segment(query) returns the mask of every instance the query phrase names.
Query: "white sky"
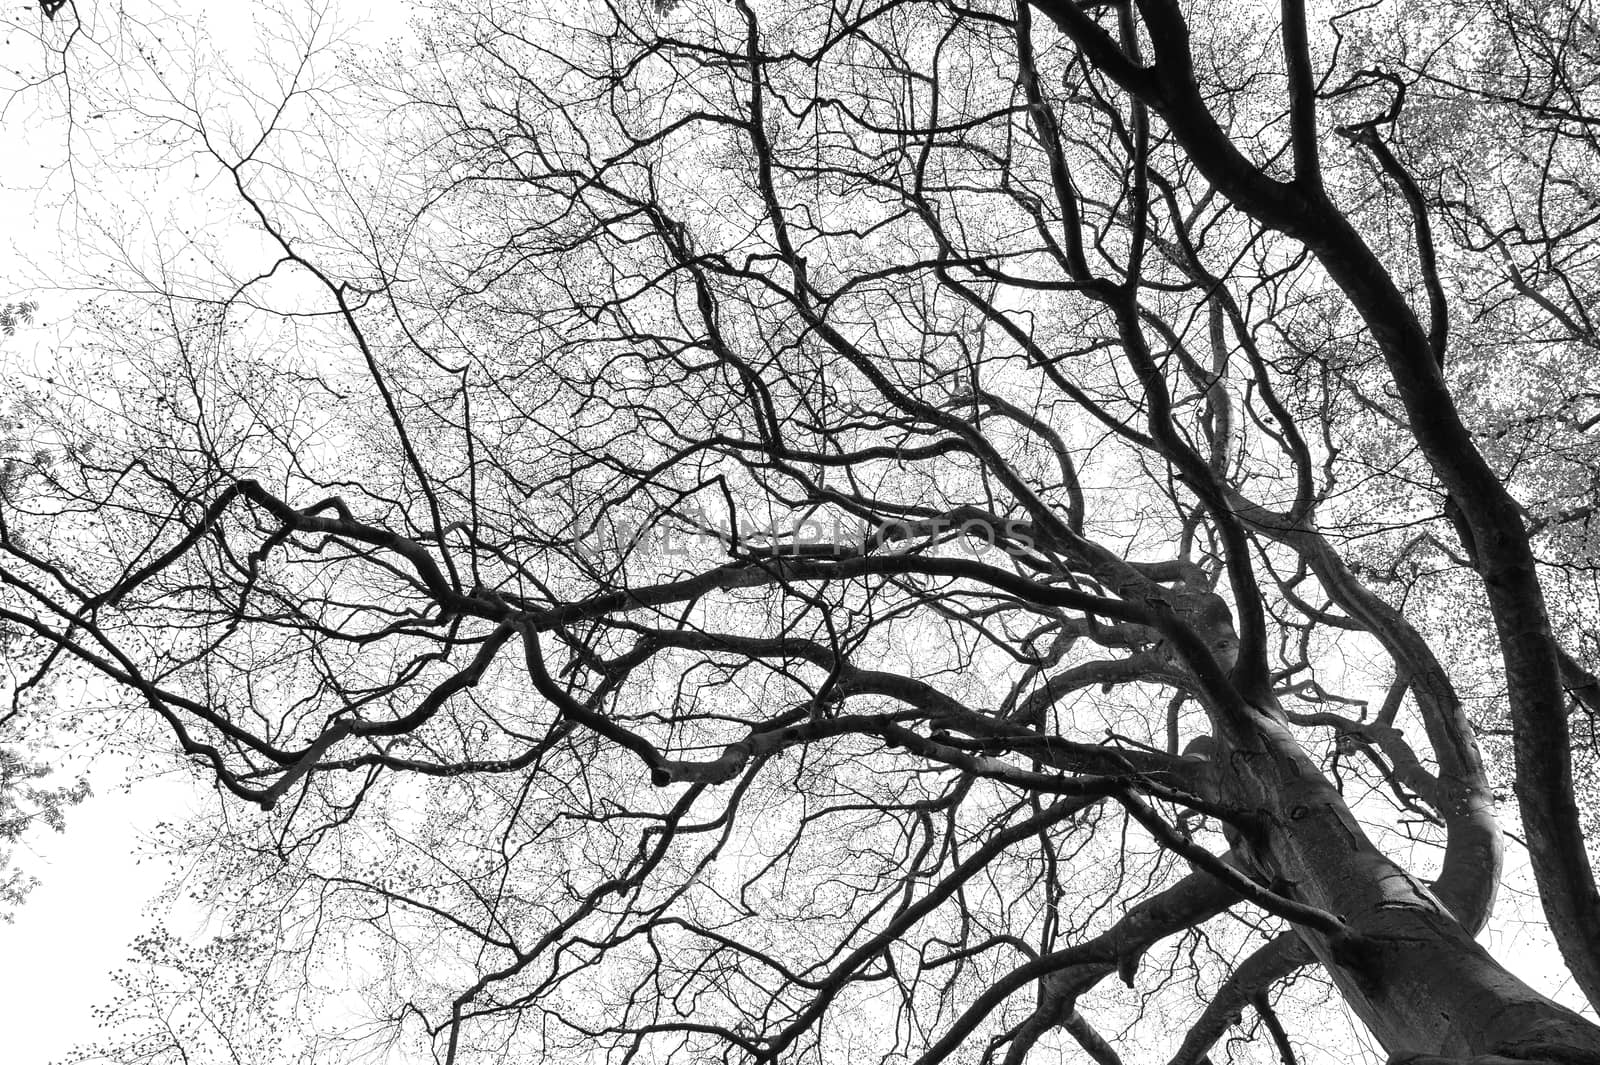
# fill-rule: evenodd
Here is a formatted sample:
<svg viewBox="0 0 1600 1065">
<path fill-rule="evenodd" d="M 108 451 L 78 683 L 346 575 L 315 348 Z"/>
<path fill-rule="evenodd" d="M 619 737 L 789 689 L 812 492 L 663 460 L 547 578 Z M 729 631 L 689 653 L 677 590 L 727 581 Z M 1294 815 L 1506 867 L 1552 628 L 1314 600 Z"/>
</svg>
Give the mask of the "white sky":
<svg viewBox="0 0 1600 1065">
<path fill-rule="evenodd" d="M 40 881 L 11 924 L 0 924 L 0 1056 L 5 1065 L 47 1065 L 95 1036 L 94 1007 L 107 1003 L 116 990 L 108 974 L 128 961 L 131 941 L 161 919 L 178 935 L 198 932 L 201 913 L 176 913 L 155 903 L 171 872 L 165 864 L 136 857 L 139 845 L 161 822 L 182 820 L 210 798 L 198 783 L 171 778 L 139 781 L 145 772 L 120 757 L 101 757 L 88 770 L 94 796 L 68 812 L 66 833 L 36 832 L 16 853 L 17 864 Z M 48 364 L 59 347 L 71 343 L 70 316 L 79 295 L 56 284 L 70 281 L 83 263 L 72 261 L 72 240 L 100 225 L 137 231 L 141 221 L 171 215 L 180 219 L 202 185 L 165 175 L 127 178 L 107 169 L 90 177 L 138 181 L 119 197 L 114 191 L 74 203 L 66 198 L 63 126 L 47 121 L 26 96 L 0 112 L 4 151 L 0 151 L 0 303 L 31 297 L 41 304 L 37 323 L 5 341 L 6 359 L 37 367 Z M 221 55 L 242 65 L 259 53 L 261 43 L 254 17 L 258 5 L 219 5 L 201 0 L 158 0 L 159 8 L 180 27 L 199 27 Z M 6 105 L 11 71 L 37 66 L 40 49 L 26 32 L 7 31 L 12 18 L 37 28 L 41 16 L 19 0 L 0 19 L 0 106 Z M 387 38 L 401 32 L 409 4 L 361 0 L 337 0 L 325 5 L 350 32 Z M 69 784 L 82 769 L 81 761 L 67 754 L 61 772 L 45 784 Z M 301 13 L 310 5 L 292 1 L 290 12 Z M 86 12 L 101 0 L 77 0 Z"/>
<path fill-rule="evenodd" d="M 10 923 L 0 925 L 0 1018 L 5 1060 L 21 1065 L 39 1065 L 62 1058 L 95 1030 L 91 1008 L 109 999 L 114 989 L 108 974 L 127 959 L 129 942 L 148 922 L 146 909 L 167 880 L 162 867 L 134 858 L 135 843 L 159 821 L 185 815 L 191 790 L 176 780 L 128 787 L 131 767 L 120 760 L 102 759 L 88 772 L 95 795 L 68 813 L 68 833 L 36 832 L 16 849 L 16 864 L 41 882 Z M 50 167 L 61 159 L 59 131 L 38 123 L 26 99 L 3 114 L 4 148 L 0 159 L 0 303 L 28 296 L 41 304 L 39 323 L 7 341 L 7 361 L 19 356 L 32 364 L 49 359 L 74 300 L 66 294 L 40 290 L 36 267 L 48 268 L 57 260 L 56 224 L 69 216 L 52 207 L 60 197 L 48 181 Z M 38 47 L 13 30 L 0 45 L 0 64 L 7 72 L 36 64 Z M 47 784 L 69 784 L 81 769 L 70 761 Z M 6 17 L 38 17 L 13 3 Z"/>
<path fill-rule="evenodd" d="M 60 1059 L 94 1032 L 93 1006 L 106 1002 L 115 991 L 108 974 L 127 960 L 130 940 L 153 921 L 150 905 L 168 878 L 166 865 L 135 859 L 136 844 L 162 820 L 183 818 L 199 796 L 184 781 L 170 780 L 126 786 L 130 766 L 103 762 L 90 774 L 97 794 L 69 812 L 67 833 L 37 833 L 17 853 L 18 864 L 42 882 L 11 923 L 0 929 L 0 1021 L 6 1061 L 17 1065 L 39 1065 Z M 191 931 L 196 918 L 163 912 L 177 934 Z"/>
<path fill-rule="evenodd" d="M 92 1007 L 107 1000 L 114 988 L 106 974 L 126 960 L 129 941 L 156 919 L 150 905 L 167 877 L 165 867 L 135 860 L 134 848 L 161 821 L 181 818 L 206 797 L 197 786 L 174 780 L 129 785 L 132 766 L 107 759 L 93 769 L 94 797 L 68 813 L 68 832 L 36 836 L 19 854 L 20 863 L 42 882 L 11 925 L 0 925 L 0 1058 L 14 1065 L 45 1065 L 93 1035 Z M 0 302 L 34 293 L 41 303 L 41 324 L 9 342 L 12 353 L 47 361 L 74 300 L 68 293 L 38 290 L 32 264 L 58 264 L 58 226 L 69 226 L 80 217 L 60 205 L 60 185 L 37 188 L 49 166 L 61 160 L 60 129 L 30 126 L 21 112 L 5 114 L 5 149 L 0 160 Z M 1523 855 L 1513 846 L 1500 905 L 1486 942 L 1501 961 L 1537 988 L 1579 1007 L 1582 998 L 1570 987 L 1538 916 Z M 249 55 L 258 44 L 249 16 L 255 5 L 216 5 L 193 0 L 166 0 L 165 9 L 191 25 L 204 19 L 212 39 L 226 54 Z M 388 36 L 401 31 L 397 16 L 406 5 L 384 5 L 372 0 L 341 0 L 333 5 L 345 23 L 365 16 L 365 32 Z M 15 48 L 29 45 L 15 34 L 0 49 L 0 69 L 17 68 Z M 195 928 L 197 917 L 167 915 L 177 933 Z M 374 11 L 394 12 L 395 19 L 371 19 Z"/>
</svg>

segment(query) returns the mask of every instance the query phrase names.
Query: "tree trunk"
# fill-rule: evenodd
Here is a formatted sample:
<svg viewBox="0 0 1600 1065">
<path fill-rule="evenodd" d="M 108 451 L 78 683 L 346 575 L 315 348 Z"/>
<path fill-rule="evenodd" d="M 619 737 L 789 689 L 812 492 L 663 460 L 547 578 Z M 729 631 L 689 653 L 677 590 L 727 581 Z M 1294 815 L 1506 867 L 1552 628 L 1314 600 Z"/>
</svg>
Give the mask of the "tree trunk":
<svg viewBox="0 0 1600 1065">
<path fill-rule="evenodd" d="M 1579 1063 L 1600 1062 L 1600 1027 L 1537 993 L 1495 961 L 1427 886 L 1379 852 L 1356 821 L 1339 793 L 1281 725 L 1264 719 L 1256 740 L 1227 751 L 1219 783 L 1230 798 L 1264 813 L 1262 834 L 1242 843 L 1257 872 L 1293 897 L 1345 919 L 1356 937 L 1353 943 L 1330 943 L 1325 936 L 1302 929 L 1301 935 L 1332 976 L 1346 1001 L 1394 1058 L 1434 1055 L 1457 1059 L 1493 1055 L 1522 1060 Z"/>
</svg>

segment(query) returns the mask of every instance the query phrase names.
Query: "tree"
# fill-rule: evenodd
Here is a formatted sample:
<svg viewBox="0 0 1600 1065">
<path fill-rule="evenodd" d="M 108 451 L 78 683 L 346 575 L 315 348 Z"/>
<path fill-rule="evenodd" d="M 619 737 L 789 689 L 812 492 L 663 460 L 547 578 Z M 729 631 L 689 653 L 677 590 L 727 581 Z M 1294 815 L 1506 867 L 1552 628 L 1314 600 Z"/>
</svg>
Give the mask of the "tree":
<svg viewBox="0 0 1600 1065">
<path fill-rule="evenodd" d="M 354 970 L 381 1039 L 428 1046 L 444 1062 L 585 1055 L 675 1061 L 1036 1060 L 1067 1039 L 1101 1063 L 1125 1053 L 1199 1063 L 1235 1025 L 1289 1061 L 1307 1049 L 1305 970 L 1319 970 L 1393 1060 L 1600 1060 L 1600 1028 L 1524 984 L 1478 943 L 1502 872 L 1502 830 L 1478 735 L 1510 730 L 1509 771 L 1545 918 L 1579 989 L 1600 1005 L 1600 914 L 1573 777 L 1572 706 L 1593 709 L 1593 639 L 1573 641 L 1593 552 L 1572 537 L 1562 478 L 1591 475 L 1592 396 L 1548 325 L 1587 322 L 1588 225 L 1561 225 L 1533 194 L 1588 218 L 1586 173 L 1526 149 L 1493 166 L 1449 114 L 1491 107 L 1558 141 L 1589 126 L 1588 80 L 1560 75 L 1591 37 L 1583 18 L 1463 7 L 1245 11 L 1154 0 L 1120 4 L 615 4 L 565 16 L 517 3 L 442 5 L 413 50 L 356 64 L 369 109 L 354 123 L 317 75 L 321 21 L 284 44 L 281 79 L 218 119 L 183 85 L 141 112 L 170 159 L 206 156 L 256 231 L 258 263 L 188 237 L 207 272 L 168 259 L 98 319 L 102 353 L 58 390 L 56 492 L 4 513 L 1 616 L 117 684 L 230 794 L 267 812 L 194 827 L 173 846 L 208 855 L 205 889 L 225 901 L 264 987 L 326 989 L 331 956 Z M 1510 337 L 1512 370 L 1538 364 L 1566 389 L 1560 455 L 1488 375 Z M 1387 21 L 1426 43 L 1423 58 L 1376 44 Z M 1131 1021 L 1166 1009 L 1189 1018 L 1181 1031 Z"/>
<path fill-rule="evenodd" d="M 38 305 L 32 301 L 25 300 L 18 302 L 0 305 L 0 333 L 8 337 L 14 335 L 19 325 L 25 325 L 31 322 Z"/>
<path fill-rule="evenodd" d="M 32 829 L 42 826 L 61 832 L 65 829 L 64 807 L 79 803 L 90 794 L 87 781 L 81 779 L 73 785 L 44 788 L 32 783 L 50 774 L 50 767 L 31 759 L 22 751 L 12 747 L 0 747 L 0 839 L 6 846 L 0 850 L 0 920 L 13 921 L 12 909 L 21 903 L 38 881 L 13 864 L 15 845 Z"/>
<path fill-rule="evenodd" d="M 65 808 L 82 802 L 90 793 L 88 782 L 81 777 L 71 785 L 46 787 L 39 783 L 53 771 L 37 754 L 43 741 L 29 729 L 49 701 L 51 693 L 39 689 L 49 669 L 40 667 L 48 649 L 14 626 L 0 624 L 0 663 L 4 663 L 9 704 L 0 713 L 0 805 L 0 921 L 12 922 L 14 909 L 23 902 L 38 881 L 16 864 L 16 846 L 41 826 L 58 832 L 65 831 Z M 23 469 L 48 469 L 51 459 L 47 452 L 32 448 L 16 421 L 31 414 L 24 398 L 8 395 L 0 416 L 0 505 L 10 505 L 26 497 L 35 488 Z M 32 323 L 39 305 L 31 299 L 0 304 L 0 334 L 13 337 L 18 327 Z"/>
</svg>

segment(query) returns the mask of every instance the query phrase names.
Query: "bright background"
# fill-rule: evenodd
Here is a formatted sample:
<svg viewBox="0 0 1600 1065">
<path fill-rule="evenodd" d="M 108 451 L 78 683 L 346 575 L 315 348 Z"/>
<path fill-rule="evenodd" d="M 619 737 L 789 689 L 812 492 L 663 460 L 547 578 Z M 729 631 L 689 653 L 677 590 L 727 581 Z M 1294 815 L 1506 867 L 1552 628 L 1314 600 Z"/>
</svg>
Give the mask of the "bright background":
<svg viewBox="0 0 1600 1065">
<path fill-rule="evenodd" d="M 67 813 L 66 833 L 37 833 L 18 849 L 17 862 L 41 882 L 10 924 L 0 924 L 0 1059 L 9 1065 L 46 1065 L 92 1037 L 97 1021 L 92 1011 L 115 993 L 107 974 L 128 960 L 130 940 L 160 919 L 177 935 L 197 934 L 205 916 L 197 911 L 174 910 L 157 898 L 175 870 L 138 852 L 160 822 L 182 820 L 215 799 L 197 782 L 179 778 L 144 779 L 147 769 L 118 756 L 86 760 L 91 751 L 63 749 L 57 785 L 88 772 L 95 795 Z M 71 344 L 69 317 L 79 295 L 54 283 L 81 264 L 62 261 L 74 234 L 103 222 L 64 198 L 59 168 L 65 148 L 61 126 L 33 120 L 31 109 L 6 106 L 0 118 L 0 303 L 26 296 L 40 301 L 39 322 L 5 342 L 9 355 L 42 366 L 59 346 Z M 1541 923 L 1523 851 L 1513 843 L 1497 914 L 1484 940 L 1499 959 L 1534 986 L 1574 1006 L 1581 1006 Z M 261 49 L 250 5 L 215 5 L 196 0 L 166 0 L 161 7 L 183 25 L 200 27 L 220 54 L 248 59 Z M 185 185 L 186 174 L 163 175 L 154 204 L 147 187 L 127 192 L 124 223 L 182 215 L 187 196 L 203 203 L 206 189 Z M 381 5 L 372 0 L 334 0 L 329 5 L 351 32 L 387 38 L 403 31 L 404 4 Z M 20 69 L 36 58 L 38 44 L 14 33 L 0 45 L 0 70 Z"/>
</svg>

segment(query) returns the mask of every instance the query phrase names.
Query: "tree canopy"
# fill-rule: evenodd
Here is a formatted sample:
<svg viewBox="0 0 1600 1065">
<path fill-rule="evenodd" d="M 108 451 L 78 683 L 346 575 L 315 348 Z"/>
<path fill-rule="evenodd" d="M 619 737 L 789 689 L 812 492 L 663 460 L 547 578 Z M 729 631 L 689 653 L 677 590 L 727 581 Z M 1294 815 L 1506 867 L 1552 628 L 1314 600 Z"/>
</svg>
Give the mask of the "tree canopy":
<svg viewBox="0 0 1600 1065">
<path fill-rule="evenodd" d="M 337 37 L 337 7 L 295 13 L 263 37 L 261 68 L 221 70 L 182 19 L 74 10 L 37 29 L 44 68 L 24 89 L 54 103 L 78 197 L 121 167 L 183 204 L 171 224 L 97 219 L 80 343 L 29 393 L 28 434 L 0 492 L 0 622 L 36 656 L 11 685 L 14 701 L 61 677 L 92 678 L 122 739 L 183 758 L 219 787 L 215 813 L 170 831 L 221 931 L 203 944 L 152 934 L 95 1060 L 801 1062 L 1350 1060 L 1600 1062 L 1600 903 L 1591 866 L 1597 662 L 1594 512 L 1600 401 L 1594 309 L 1599 26 L 1585 1 L 1221 5 L 1200 0 L 587 3 L 441 0 L 397 43 Z M 1509 852 L 1538 885 L 1515 917 L 1542 922 L 1572 980 L 1563 1005 L 1475 939 L 1492 919 Z"/>
</svg>

